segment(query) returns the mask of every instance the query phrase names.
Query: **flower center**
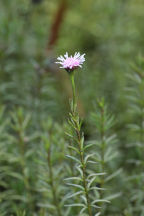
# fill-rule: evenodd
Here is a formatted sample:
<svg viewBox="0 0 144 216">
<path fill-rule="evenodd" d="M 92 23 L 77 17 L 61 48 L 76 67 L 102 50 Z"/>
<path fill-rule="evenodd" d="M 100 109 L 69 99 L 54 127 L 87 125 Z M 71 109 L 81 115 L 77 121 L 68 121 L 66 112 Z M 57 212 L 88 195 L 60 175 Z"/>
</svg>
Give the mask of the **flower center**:
<svg viewBox="0 0 144 216">
<path fill-rule="evenodd" d="M 79 66 L 80 63 L 78 59 L 75 59 L 71 57 L 67 58 L 64 62 L 64 67 L 69 68 L 67 67 L 73 68 Z"/>
</svg>

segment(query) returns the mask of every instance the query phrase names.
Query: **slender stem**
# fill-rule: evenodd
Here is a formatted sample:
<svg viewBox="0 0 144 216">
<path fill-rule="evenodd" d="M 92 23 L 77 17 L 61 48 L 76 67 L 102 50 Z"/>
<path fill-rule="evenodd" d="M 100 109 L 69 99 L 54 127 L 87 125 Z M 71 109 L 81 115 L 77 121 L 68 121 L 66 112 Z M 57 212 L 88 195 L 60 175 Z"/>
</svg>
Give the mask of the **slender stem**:
<svg viewBox="0 0 144 216">
<path fill-rule="evenodd" d="M 48 163 L 49 169 L 50 183 L 52 191 L 53 197 L 53 202 L 56 207 L 57 213 L 58 216 L 62 216 L 58 201 L 56 193 L 56 190 L 54 184 L 53 172 L 52 168 L 51 159 L 51 150 L 49 146 L 48 155 Z"/>
<path fill-rule="evenodd" d="M 75 86 L 74 75 L 73 71 L 70 75 L 72 86 L 73 91 L 73 95 L 72 104 L 73 104 L 72 109 L 72 115 L 74 118 L 75 132 L 76 132 L 78 145 L 80 157 L 81 164 L 82 168 L 83 175 L 82 182 L 83 180 L 83 185 L 85 192 L 85 196 L 87 201 L 87 205 L 88 215 L 91 216 L 92 216 L 92 212 L 91 208 L 89 195 L 87 186 L 86 177 L 86 166 L 84 160 L 84 150 L 82 146 L 81 145 L 81 138 L 82 140 L 80 128 L 79 118 L 76 118 L 74 117 L 77 117 L 78 113 L 76 111 L 77 104 L 76 103 L 76 99 Z"/>
<path fill-rule="evenodd" d="M 72 84 L 73 98 L 72 102 L 73 106 L 72 110 L 74 111 L 72 112 L 75 112 L 76 106 L 76 95 L 75 91 L 76 93 L 75 89 L 75 85 L 74 76 L 74 72 L 71 72 L 70 75 L 71 82 Z"/>
</svg>

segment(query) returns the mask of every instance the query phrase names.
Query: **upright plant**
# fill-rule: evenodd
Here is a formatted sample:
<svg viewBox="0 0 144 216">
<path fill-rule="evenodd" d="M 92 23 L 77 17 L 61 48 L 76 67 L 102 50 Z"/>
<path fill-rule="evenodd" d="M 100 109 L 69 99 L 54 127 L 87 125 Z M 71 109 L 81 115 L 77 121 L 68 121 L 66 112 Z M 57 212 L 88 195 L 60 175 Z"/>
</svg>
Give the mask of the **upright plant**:
<svg viewBox="0 0 144 216">
<path fill-rule="evenodd" d="M 80 211 L 79 215 L 97 216 L 100 214 L 99 210 L 99 206 L 95 204 L 103 201 L 105 200 L 96 199 L 95 194 L 95 190 L 100 190 L 103 188 L 97 187 L 96 187 L 94 183 L 98 175 L 102 175 L 106 174 L 102 172 L 100 173 L 93 173 L 89 166 L 90 163 L 95 164 L 94 160 L 90 160 L 90 158 L 93 158 L 94 154 L 89 154 L 88 152 L 88 148 L 90 148 L 91 144 L 87 145 L 85 144 L 84 139 L 84 134 L 81 129 L 82 123 L 80 119 L 79 114 L 77 108 L 77 101 L 75 83 L 75 69 L 83 66 L 81 66 L 85 60 L 84 55 L 86 54 L 80 55 L 80 53 L 75 53 L 74 57 L 70 56 L 69 58 L 68 53 L 64 54 L 66 55 L 58 57 L 59 62 L 55 62 L 61 64 L 61 68 L 63 68 L 68 72 L 71 82 L 72 86 L 73 96 L 71 103 L 71 110 L 69 114 L 69 123 L 72 129 L 71 133 L 68 135 L 72 138 L 72 143 L 73 144 L 68 147 L 74 152 L 73 155 L 68 155 L 66 156 L 75 162 L 75 168 L 77 171 L 77 176 L 73 176 L 66 179 L 66 181 L 72 181 L 72 183 L 68 183 L 68 185 L 73 187 L 77 189 L 71 194 L 66 197 L 71 199 L 71 203 L 66 206 L 73 207 L 80 207 Z M 72 198 L 77 198 L 76 202 L 73 201 Z M 93 210 L 96 209 L 98 210 Z"/>
</svg>

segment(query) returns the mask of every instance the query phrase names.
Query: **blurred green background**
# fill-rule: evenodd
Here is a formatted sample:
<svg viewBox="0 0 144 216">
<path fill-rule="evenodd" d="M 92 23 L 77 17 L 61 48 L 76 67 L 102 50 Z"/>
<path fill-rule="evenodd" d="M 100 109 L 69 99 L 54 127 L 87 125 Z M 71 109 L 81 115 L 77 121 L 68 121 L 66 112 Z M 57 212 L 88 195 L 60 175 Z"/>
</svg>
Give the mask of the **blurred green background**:
<svg viewBox="0 0 144 216">
<path fill-rule="evenodd" d="M 23 115 L 31 114 L 31 125 L 28 134 L 37 139 L 31 145 L 31 149 L 36 155 L 39 148 L 40 141 L 39 136 L 43 127 L 43 122 L 51 119 L 59 125 L 57 134 L 63 134 L 61 137 L 65 136 L 62 128 L 68 116 L 69 108 L 69 99 L 72 95 L 70 82 L 67 74 L 64 70 L 60 70 L 55 63 L 57 57 L 67 52 L 71 55 L 78 51 L 82 54 L 85 53 L 86 60 L 82 69 L 76 71 L 76 82 L 78 94 L 78 100 L 80 116 L 84 119 L 83 129 L 87 138 L 91 138 L 94 128 L 90 124 L 89 116 L 94 109 L 94 105 L 98 98 L 104 97 L 110 111 L 115 117 L 116 122 L 114 131 L 118 136 L 118 146 L 121 157 L 116 159 L 117 164 L 125 170 L 123 176 L 127 176 L 132 167 L 127 164 L 126 160 L 138 154 L 134 151 L 128 151 L 126 145 L 132 137 L 127 130 L 127 124 L 129 124 L 132 118 L 129 114 L 130 106 L 125 89 L 129 83 L 129 79 L 126 75 L 131 73 L 132 69 L 130 65 L 134 63 L 139 55 L 143 55 L 144 39 L 144 0 L 33 0 L 0 0 L 0 103 L 1 107 L 5 107 L 4 119 L 8 119 L 6 141 L 2 136 L 2 143 L 8 142 L 8 149 L 1 147 L 4 151 L 5 156 L 1 163 L 4 167 L 6 166 L 11 167 L 11 162 L 15 173 L 17 170 L 17 162 L 9 161 L 11 154 L 18 155 L 15 150 L 16 142 L 10 137 L 16 135 L 10 125 L 17 121 L 16 118 L 24 118 Z M 126 200 L 122 197 L 108 210 L 107 215 L 124 216 L 136 215 L 140 216 L 144 215 L 144 211 L 138 207 L 138 213 L 134 213 L 131 209 L 134 203 L 128 204 L 131 188 L 132 188 L 130 182 L 125 190 L 125 183 L 117 181 L 117 182 L 124 192 L 124 197 L 127 196 Z M 1 207 L 2 211 L 1 215 L 24 215 L 23 211 L 25 210 L 27 215 L 41 215 L 48 215 L 35 207 L 34 213 L 26 211 L 27 205 L 12 201 L 20 199 L 16 196 L 6 204 L 2 202 Z M 25 186 L 20 186 L 16 189 L 15 180 L 10 179 L 5 172 L 1 178 L 1 191 L 8 191 L 12 189 L 17 194 L 22 194 L 25 190 Z M 32 163 L 36 163 L 31 157 L 26 167 L 31 170 Z M 65 150 L 63 150 L 59 160 L 63 159 Z M 37 203 L 38 198 L 36 194 L 33 202 Z M 33 175 L 31 179 L 30 182 L 34 182 Z M 13 179 L 18 177 L 11 174 Z M 54 212 L 49 215 L 57 216 Z M 8 117 L 17 115 L 19 117 Z M 4 212 L 6 208 L 8 213 Z M 17 211 L 17 203 L 19 207 Z"/>
<path fill-rule="evenodd" d="M 1 95 L 1 101 L 10 105 L 24 105 L 33 109 L 34 104 L 39 102 L 35 100 L 38 88 L 44 88 L 40 96 L 42 99 L 41 103 L 45 104 L 42 108 L 49 112 L 55 116 L 60 112 L 62 117 L 65 112 L 66 106 L 64 99 L 69 91 L 63 83 L 66 76 L 63 71 L 58 71 L 58 69 L 53 63 L 58 55 L 63 54 L 67 51 L 72 54 L 78 50 L 82 53 L 86 53 L 86 62 L 82 71 L 78 73 L 77 81 L 79 93 L 83 109 L 87 114 L 92 103 L 97 97 L 102 96 L 106 97 L 111 108 L 116 112 L 123 109 L 124 103 L 124 89 L 126 82 L 126 73 L 130 70 L 129 63 L 134 61 L 134 59 L 139 53 L 143 52 L 143 13 L 144 5 L 142 0 L 121 0 L 117 1 L 113 0 L 106 1 L 102 0 L 61 1 L 51 0 L 33 1 L 28 0 L 14 1 L 2 0 L 0 4 L 0 41 L 1 53 L 0 57 L 1 65 L 0 81 Z M 64 75 L 59 77 L 59 73 Z M 51 90 L 47 89 L 51 86 Z"/>
</svg>

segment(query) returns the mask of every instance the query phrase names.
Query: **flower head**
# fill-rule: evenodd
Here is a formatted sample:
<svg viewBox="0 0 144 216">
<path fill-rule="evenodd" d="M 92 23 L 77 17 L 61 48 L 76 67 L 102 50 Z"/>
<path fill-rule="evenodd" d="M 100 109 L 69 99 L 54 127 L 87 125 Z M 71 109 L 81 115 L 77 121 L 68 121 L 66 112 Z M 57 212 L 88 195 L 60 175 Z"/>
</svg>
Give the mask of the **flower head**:
<svg viewBox="0 0 144 216">
<path fill-rule="evenodd" d="M 66 69 L 69 73 L 70 72 L 79 67 L 82 67 L 82 65 L 85 60 L 85 54 L 81 55 L 79 54 L 81 53 L 77 52 L 73 55 L 75 56 L 68 56 L 68 55 L 67 51 L 66 53 L 63 58 L 63 56 L 61 56 L 56 59 L 60 61 L 56 62 L 56 63 L 61 65 L 60 69 L 61 68 L 62 68 Z"/>
</svg>

